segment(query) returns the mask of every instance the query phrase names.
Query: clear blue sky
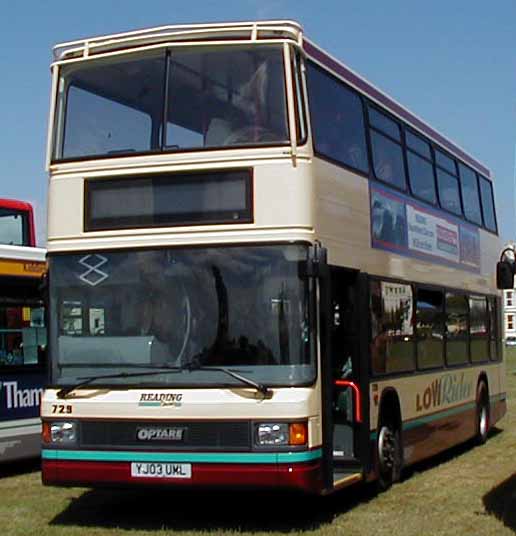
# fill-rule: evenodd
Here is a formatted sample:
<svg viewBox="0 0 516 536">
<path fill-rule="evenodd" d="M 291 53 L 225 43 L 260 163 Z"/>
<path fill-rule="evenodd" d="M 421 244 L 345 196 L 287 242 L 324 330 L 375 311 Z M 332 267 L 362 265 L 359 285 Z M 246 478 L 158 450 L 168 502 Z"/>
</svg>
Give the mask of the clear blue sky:
<svg viewBox="0 0 516 536">
<path fill-rule="evenodd" d="M 57 43 L 78 38 L 174 23 L 283 18 L 295 19 L 303 25 L 307 36 L 393 97 L 483 162 L 494 172 L 499 226 L 504 240 L 516 239 L 516 219 L 514 181 L 514 167 L 516 136 L 516 1 L 440 0 L 421 2 L 410 0 L 242 0 L 236 1 L 166 0 L 91 0 L 87 2 L 29 0 L 25 2 L 3 2 L 0 23 L 0 65 L 2 76 L 0 87 L 1 146 L 0 173 L 2 180 L 1 197 L 12 197 L 32 201 L 35 205 L 40 245 L 45 241 L 47 177 L 44 167 L 50 87 L 49 67 L 52 46 Z"/>
</svg>

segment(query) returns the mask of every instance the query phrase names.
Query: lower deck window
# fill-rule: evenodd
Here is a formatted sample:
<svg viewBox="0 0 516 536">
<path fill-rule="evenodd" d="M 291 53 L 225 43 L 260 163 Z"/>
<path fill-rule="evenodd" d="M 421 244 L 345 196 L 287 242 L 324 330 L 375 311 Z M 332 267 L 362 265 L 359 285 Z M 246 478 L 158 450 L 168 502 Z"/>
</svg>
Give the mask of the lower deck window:
<svg viewBox="0 0 516 536">
<path fill-rule="evenodd" d="M 412 286 L 381 281 L 372 281 L 370 288 L 370 299 L 372 330 L 371 350 L 372 370 L 374 374 L 383 374 L 387 373 L 409 371 L 414 369 L 414 346 L 412 317 L 413 313 L 413 307 Z"/>
<path fill-rule="evenodd" d="M 468 302 L 466 296 L 450 292 L 446 294 L 446 359 L 448 365 L 457 365 L 467 363 L 469 359 L 468 352 Z"/>
<path fill-rule="evenodd" d="M 443 326 L 443 308 L 444 304 L 443 293 L 440 291 L 419 288 L 416 294 L 416 324 L 417 346 L 417 354 L 418 368 L 423 369 L 441 367 L 444 363 L 444 356 L 443 351 L 444 347 Z"/>
<path fill-rule="evenodd" d="M 44 315 L 43 308 L 18 305 L 0 305 L 0 367 L 6 367 L 30 365 L 36 365 L 41 362 L 43 353 L 46 347 L 46 330 L 44 324 Z"/>
</svg>

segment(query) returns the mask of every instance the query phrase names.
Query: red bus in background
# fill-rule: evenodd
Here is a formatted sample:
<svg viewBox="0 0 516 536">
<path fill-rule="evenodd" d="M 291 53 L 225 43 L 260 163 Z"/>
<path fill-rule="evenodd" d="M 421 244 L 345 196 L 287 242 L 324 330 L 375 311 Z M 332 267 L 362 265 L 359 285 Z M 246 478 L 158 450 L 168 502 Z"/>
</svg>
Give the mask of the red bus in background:
<svg viewBox="0 0 516 536">
<path fill-rule="evenodd" d="M 33 208 L 30 203 L 16 200 L 0 198 L 0 244 L 5 244 L 9 245 L 35 247 L 36 241 Z"/>
<path fill-rule="evenodd" d="M 46 376 L 46 330 L 41 278 L 46 271 L 46 250 L 36 247 L 36 242 L 33 209 L 30 203 L 8 199 L 0 199 L 0 464 L 40 455 L 41 422 L 39 416 L 40 399 Z"/>
</svg>

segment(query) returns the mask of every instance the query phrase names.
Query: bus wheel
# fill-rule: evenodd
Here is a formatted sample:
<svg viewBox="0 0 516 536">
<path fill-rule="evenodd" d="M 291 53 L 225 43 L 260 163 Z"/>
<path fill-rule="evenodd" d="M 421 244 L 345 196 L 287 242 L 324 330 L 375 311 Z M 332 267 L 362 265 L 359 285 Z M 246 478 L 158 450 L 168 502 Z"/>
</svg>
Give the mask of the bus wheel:
<svg viewBox="0 0 516 536">
<path fill-rule="evenodd" d="M 477 391 L 476 414 L 476 442 L 479 444 L 483 444 L 487 441 L 490 425 L 489 411 L 488 392 L 486 384 L 481 382 Z"/>
<path fill-rule="evenodd" d="M 402 451 L 399 430 L 394 427 L 391 423 L 387 422 L 382 424 L 379 431 L 377 445 L 378 463 L 379 475 L 378 482 L 380 490 L 386 490 L 394 483 L 399 481 L 401 477 L 402 459 Z"/>
</svg>

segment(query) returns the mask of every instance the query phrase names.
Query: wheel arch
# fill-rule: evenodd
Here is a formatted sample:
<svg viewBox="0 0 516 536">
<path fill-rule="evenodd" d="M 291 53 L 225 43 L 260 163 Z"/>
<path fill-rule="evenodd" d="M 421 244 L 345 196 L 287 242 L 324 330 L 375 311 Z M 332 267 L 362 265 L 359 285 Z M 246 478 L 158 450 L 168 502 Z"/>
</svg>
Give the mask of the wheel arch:
<svg viewBox="0 0 516 536">
<path fill-rule="evenodd" d="M 401 406 L 398 393 L 393 387 L 387 387 L 382 392 L 379 404 L 377 429 L 379 430 L 381 423 L 387 420 L 396 426 L 400 433 L 402 432 L 402 417 Z"/>
<path fill-rule="evenodd" d="M 475 396 L 475 400 L 478 395 L 480 386 L 483 382 L 485 384 L 487 391 L 485 394 L 487 401 L 489 407 L 489 392 L 490 391 L 489 386 L 488 376 L 486 372 L 487 371 L 482 370 L 479 374 L 477 381 Z"/>
</svg>

